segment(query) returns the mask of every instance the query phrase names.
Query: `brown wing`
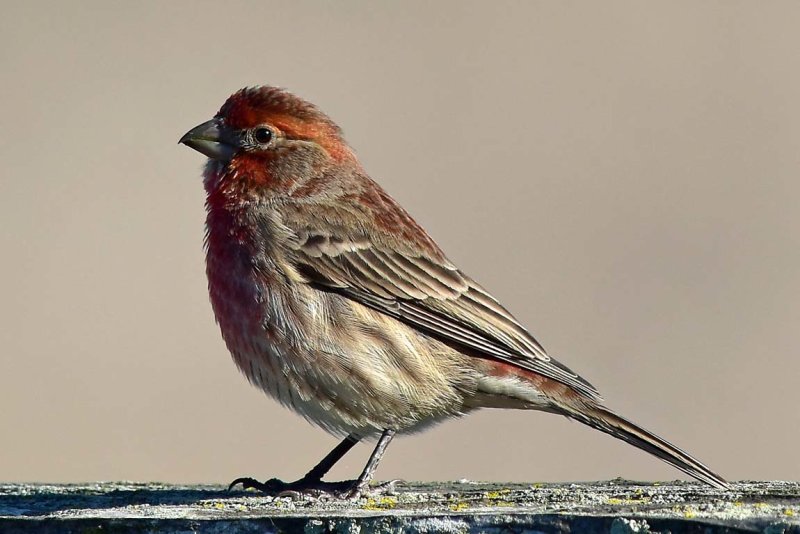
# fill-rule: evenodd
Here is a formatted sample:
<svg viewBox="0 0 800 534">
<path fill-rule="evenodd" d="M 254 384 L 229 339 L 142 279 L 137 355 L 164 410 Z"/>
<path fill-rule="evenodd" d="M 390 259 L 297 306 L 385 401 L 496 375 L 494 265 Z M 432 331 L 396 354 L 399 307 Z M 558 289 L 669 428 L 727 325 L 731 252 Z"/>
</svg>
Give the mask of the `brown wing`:
<svg viewBox="0 0 800 534">
<path fill-rule="evenodd" d="M 537 373 L 567 385 L 587 397 L 600 400 L 599 394 L 593 386 L 575 373 L 547 355 L 543 348 L 497 300 L 448 261 L 427 235 L 409 218 L 402 223 L 414 225 L 425 239 L 417 245 L 407 237 L 398 243 L 394 237 L 398 232 L 385 232 L 373 227 L 367 232 L 359 217 L 330 206 L 289 205 L 283 207 L 283 221 L 297 238 L 293 243 L 297 269 L 314 285 L 323 290 L 336 292 L 386 314 L 449 344 L 464 347 L 487 357 L 505 362 Z"/>
</svg>

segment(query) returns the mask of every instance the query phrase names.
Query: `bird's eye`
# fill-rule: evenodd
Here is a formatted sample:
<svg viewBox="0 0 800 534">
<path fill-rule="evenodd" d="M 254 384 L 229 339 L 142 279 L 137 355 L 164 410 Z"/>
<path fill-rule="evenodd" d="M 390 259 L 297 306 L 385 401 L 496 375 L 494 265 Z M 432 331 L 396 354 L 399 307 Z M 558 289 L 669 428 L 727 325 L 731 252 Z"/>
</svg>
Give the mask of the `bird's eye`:
<svg viewBox="0 0 800 534">
<path fill-rule="evenodd" d="M 261 144 L 266 144 L 270 142 L 273 136 L 273 132 L 269 128 L 263 127 L 259 127 L 254 130 L 253 136 L 256 141 Z"/>
</svg>

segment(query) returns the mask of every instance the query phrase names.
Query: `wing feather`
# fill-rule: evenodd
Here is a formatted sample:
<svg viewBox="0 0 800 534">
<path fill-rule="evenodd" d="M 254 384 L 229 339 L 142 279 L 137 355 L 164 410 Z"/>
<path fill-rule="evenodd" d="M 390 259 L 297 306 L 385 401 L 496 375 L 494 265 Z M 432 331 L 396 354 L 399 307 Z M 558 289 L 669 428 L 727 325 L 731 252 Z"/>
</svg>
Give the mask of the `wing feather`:
<svg viewBox="0 0 800 534">
<path fill-rule="evenodd" d="M 415 248 L 407 243 L 396 247 L 389 236 L 379 236 L 371 239 L 365 233 L 359 233 L 359 225 L 331 224 L 330 209 L 324 220 L 325 231 L 316 231 L 308 221 L 314 217 L 299 218 L 296 213 L 284 218 L 288 230 L 294 232 L 295 260 L 299 272 L 319 289 L 336 292 L 404 322 L 446 343 L 461 346 L 475 353 L 535 372 L 564 384 L 587 397 L 600 400 L 599 393 L 591 384 L 546 354 L 545 350 L 505 308 L 485 290 L 450 263 L 438 249 Z M 292 220 L 304 222 L 302 228 L 292 229 Z"/>
</svg>

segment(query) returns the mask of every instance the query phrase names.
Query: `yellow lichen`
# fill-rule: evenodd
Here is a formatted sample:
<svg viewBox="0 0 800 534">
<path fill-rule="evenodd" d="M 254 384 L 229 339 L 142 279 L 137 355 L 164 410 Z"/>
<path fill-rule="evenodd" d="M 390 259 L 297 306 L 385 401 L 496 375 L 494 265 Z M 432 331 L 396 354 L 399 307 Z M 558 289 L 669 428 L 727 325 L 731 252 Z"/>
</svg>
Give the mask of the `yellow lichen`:
<svg viewBox="0 0 800 534">
<path fill-rule="evenodd" d="M 397 498 L 385 496 L 378 499 L 371 498 L 364 504 L 363 509 L 373 511 L 378 510 L 382 510 L 393 509 L 397 504 Z"/>
<path fill-rule="evenodd" d="M 380 503 L 385 506 L 389 507 L 393 507 L 392 508 L 396 506 L 398 501 L 395 497 L 385 496 L 380 499 Z"/>
<path fill-rule="evenodd" d="M 486 498 L 490 500 L 495 500 L 501 498 L 502 495 L 506 495 L 510 493 L 512 491 L 509 489 L 500 489 L 502 490 L 490 491 L 486 493 Z"/>
<path fill-rule="evenodd" d="M 644 497 L 640 498 L 622 498 L 624 499 L 616 498 L 607 498 L 607 504 L 616 505 L 620 505 L 624 504 L 629 505 L 642 504 L 650 502 L 651 499 L 648 497 Z"/>
</svg>

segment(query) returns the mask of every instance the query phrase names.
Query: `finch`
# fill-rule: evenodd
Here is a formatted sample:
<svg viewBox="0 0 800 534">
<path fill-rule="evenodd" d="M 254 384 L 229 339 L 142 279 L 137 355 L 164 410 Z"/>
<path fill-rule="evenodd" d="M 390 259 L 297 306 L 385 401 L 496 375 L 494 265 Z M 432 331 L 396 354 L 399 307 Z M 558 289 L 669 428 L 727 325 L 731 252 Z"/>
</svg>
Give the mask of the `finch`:
<svg viewBox="0 0 800 534">
<path fill-rule="evenodd" d="M 699 480 L 719 488 L 727 488 L 725 480 L 684 451 L 608 409 L 592 384 L 547 354 L 543 347 L 487 290 L 453 264 L 420 225 L 365 172 L 337 124 L 314 105 L 282 89 L 266 86 L 243 89 L 230 96 L 213 119 L 190 130 L 179 141 L 209 157 L 204 174 L 206 197 L 206 268 L 211 304 L 225 342 L 237 366 L 253 385 L 343 441 L 301 479 L 288 483 L 273 479 L 263 483 L 244 477 L 231 483 L 272 493 L 327 493 L 351 499 L 366 493 L 380 459 L 395 434 L 420 431 L 446 419 L 484 408 L 531 409 L 562 415 L 618 438 L 655 456 Z M 377 438 L 377 445 L 358 479 L 326 483 L 321 479 L 336 462 L 360 440 Z"/>
</svg>

